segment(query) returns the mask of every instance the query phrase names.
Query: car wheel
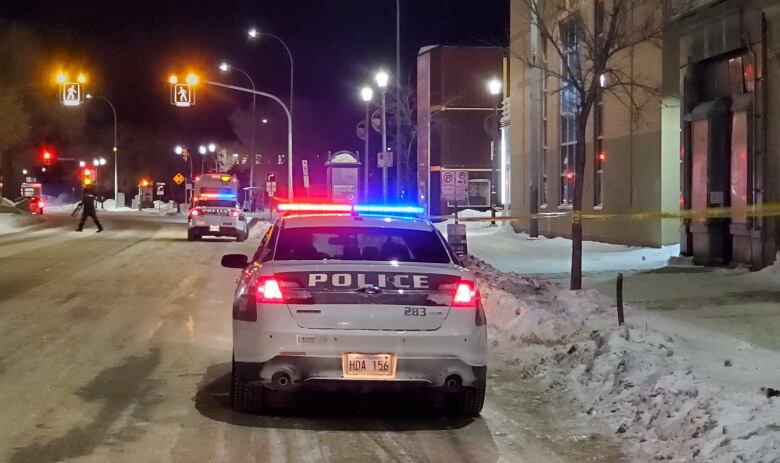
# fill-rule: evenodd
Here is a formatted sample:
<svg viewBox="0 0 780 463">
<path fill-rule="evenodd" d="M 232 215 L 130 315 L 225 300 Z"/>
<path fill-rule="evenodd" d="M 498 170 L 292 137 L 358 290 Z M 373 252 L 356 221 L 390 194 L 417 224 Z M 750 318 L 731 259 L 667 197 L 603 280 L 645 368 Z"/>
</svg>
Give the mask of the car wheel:
<svg viewBox="0 0 780 463">
<path fill-rule="evenodd" d="M 264 409 L 264 389 L 262 385 L 255 382 L 247 382 L 242 379 L 242 375 L 236 369 L 235 360 L 232 364 L 231 385 L 231 402 L 233 410 L 243 413 L 261 413 Z"/>
<path fill-rule="evenodd" d="M 188 235 L 187 237 L 188 241 L 195 241 L 200 239 L 200 235 L 196 232 L 195 231 L 190 229 L 189 231 L 188 229 Z"/>
<path fill-rule="evenodd" d="M 246 232 L 239 232 L 237 236 L 236 237 L 236 241 L 239 242 L 244 242 L 247 238 L 248 233 Z"/>
<path fill-rule="evenodd" d="M 474 417 L 478 417 L 483 408 L 485 397 L 486 386 L 485 379 L 481 378 L 471 387 L 466 387 L 454 394 L 449 394 L 446 401 L 447 411 L 451 416 Z"/>
</svg>

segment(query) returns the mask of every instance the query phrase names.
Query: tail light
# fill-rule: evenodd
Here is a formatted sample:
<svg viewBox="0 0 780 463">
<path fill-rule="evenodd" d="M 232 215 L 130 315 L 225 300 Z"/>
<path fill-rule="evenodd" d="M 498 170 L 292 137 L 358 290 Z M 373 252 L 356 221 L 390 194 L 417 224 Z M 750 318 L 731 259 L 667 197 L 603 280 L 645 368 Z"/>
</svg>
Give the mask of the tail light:
<svg viewBox="0 0 780 463">
<path fill-rule="evenodd" d="M 473 281 L 462 279 L 457 285 L 453 296 L 452 305 L 454 307 L 476 307 L 478 300 L 478 292 Z"/>
<path fill-rule="evenodd" d="M 279 281 L 274 277 L 260 277 L 258 280 L 256 290 L 256 302 L 261 303 L 284 303 L 284 296 Z"/>
<path fill-rule="evenodd" d="M 190 215 L 191 217 L 195 217 L 201 215 L 201 211 L 197 208 L 190 211 Z"/>
<path fill-rule="evenodd" d="M 234 217 L 239 217 L 240 215 L 240 211 L 235 210 L 231 212 L 231 216 Z"/>
</svg>

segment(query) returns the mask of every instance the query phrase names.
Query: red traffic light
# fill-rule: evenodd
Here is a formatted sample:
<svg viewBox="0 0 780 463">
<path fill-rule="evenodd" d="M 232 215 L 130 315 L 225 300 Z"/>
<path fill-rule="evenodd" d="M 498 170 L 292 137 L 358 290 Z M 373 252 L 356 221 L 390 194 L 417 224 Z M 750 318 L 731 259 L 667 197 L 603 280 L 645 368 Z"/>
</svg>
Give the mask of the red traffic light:
<svg viewBox="0 0 780 463">
<path fill-rule="evenodd" d="M 53 148 L 49 146 L 42 146 L 39 151 L 39 158 L 42 165 L 46 166 L 50 166 L 54 163 L 56 156 L 55 152 Z"/>
</svg>

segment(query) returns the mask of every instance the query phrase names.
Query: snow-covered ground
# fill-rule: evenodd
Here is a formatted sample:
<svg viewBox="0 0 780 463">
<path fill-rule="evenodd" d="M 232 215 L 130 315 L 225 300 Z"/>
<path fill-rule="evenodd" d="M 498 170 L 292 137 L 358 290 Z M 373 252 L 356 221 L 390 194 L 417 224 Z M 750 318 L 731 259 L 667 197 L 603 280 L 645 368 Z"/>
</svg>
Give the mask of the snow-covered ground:
<svg viewBox="0 0 780 463">
<path fill-rule="evenodd" d="M 530 239 L 527 235 L 514 233 L 508 226 L 469 228 L 469 251 L 480 259 L 469 264 L 478 271 L 494 347 L 504 362 L 519 369 L 524 376 L 537 379 L 549 388 L 561 390 L 572 397 L 572 406 L 589 419 L 602 419 L 622 439 L 628 452 L 639 461 L 662 459 L 675 461 L 780 462 L 780 397 L 768 398 L 765 388 L 780 389 L 780 263 L 755 274 L 740 270 L 694 268 L 686 259 L 676 258 L 677 246 L 658 249 L 638 248 L 590 242 L 584 243 L 585 292 L 565 291 L 571 241 L 564 239 Z M 614 298 L 614 276 L 618 272 L 625 272 L 626 325 L 618 328 Z"/>
<path fill-rule="evenodd" d="M 620 435 L 628 453 L 637 461 L 777 462 L 780 457 L 780 398 L 768 398 L 761 386 L 780 387 L 780 362 L 777 352 L 762 349 L 721 336 L 714 338 L 705 330 L 687 333 L 685 337 L 657 329 L 644 313 L 630 307 L 626 309 L 626 326 L 617 327 L 615 303 L 595 290 L 576 292 L 565 290 L 557 283 L 502 272 L 481 261 L 474 260 L 470 264 L 477 272 L 488 319 L 493 347 L 506 364 L 518 369 L 525 377 L 536 379 L 549 389 L 564 393 L 572 398 L 572 408 L 585 419 L 600 418 L 608 425 L 607 431 Z M 701 363 L 702 356 L 721 363 L 720 372 L 711 363 Z M 721 347 L 715 350 L 701 350 L 711 344 Z"/>
<path fill-rule="evenodd" d="M 39 223 L 40 219 L 36 216 L 28 214 L 0 213 L 0 234 L 14 232 Z"/>
</svg>

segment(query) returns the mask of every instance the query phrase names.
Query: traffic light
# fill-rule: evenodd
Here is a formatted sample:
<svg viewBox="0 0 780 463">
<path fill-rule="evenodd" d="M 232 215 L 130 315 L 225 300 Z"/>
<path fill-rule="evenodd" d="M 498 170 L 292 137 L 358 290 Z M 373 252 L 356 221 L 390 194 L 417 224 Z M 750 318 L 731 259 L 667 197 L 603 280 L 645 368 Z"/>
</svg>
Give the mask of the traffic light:
<svg viewBox="0 0 780 463">
<path fill-rule="evenodd" d="M 82 186 L 87 187 L 95 185 L 97 181 L 97 169 L 90 166 L 86 166 L 81 169 L 81 174 Z"/>
<path fill-rule="evenodd" d="M 55 162 L 56 156 L 54 149 L 48 146 L 44 146 L 39 149 L 39 157 L 40 163 L 44 166 L 49 167 Z"/>
</svg>

